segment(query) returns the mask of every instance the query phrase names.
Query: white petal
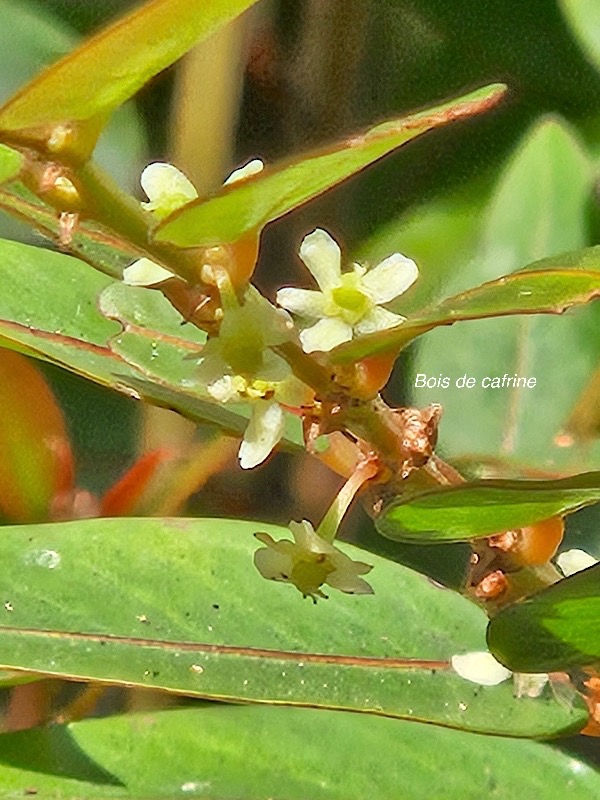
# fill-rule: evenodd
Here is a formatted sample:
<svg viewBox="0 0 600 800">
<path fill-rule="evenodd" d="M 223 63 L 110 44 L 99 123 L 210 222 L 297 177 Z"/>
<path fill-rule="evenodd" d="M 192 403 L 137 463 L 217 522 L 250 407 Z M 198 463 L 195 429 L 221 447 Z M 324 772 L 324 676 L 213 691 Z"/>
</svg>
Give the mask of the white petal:
<svg viewBox="0 0 600 800">
<path fill-rule="evenodd" d="M 133 286 L 151 286 L 162 282 L 168 279 L 175 277 L 173 273 L 156 263 L 143 257 L 124 269 L 122 278 L 124 283 Z"/>
<path fill-rule="evenodd" d="M 378 331 L 388 329 L 396 326 L 405 321 L 405 317 L 393 313 L 383 308 L 376 306 L 361 320 L 354 326 L 353 330 L 356 335 L 364 335 Z"/>
<path fill-rule="evenodd" d="M 261 172 L 264 168 L 264 164 L 262 160 L 258 159 L 254 159 L 241 167 L 233 171 L 225 181 L 223 185 L 229 185 L 243 181 Z"/>
<path fill-rule="evenodd" d="M 563 574 L 567 577 L 575 573 L 585 569 L 598 563 L 597 559 L 580 549 L 572 549 L 562 553 L 557 557 L 556 561 Z"/>
<path fill-rule="evenodd" d="M 325 291 L 340 285 L 341 279 L 341 252 L 337 243 L 325 230 L 317 229 L 303 239 L 299 253 L 300 257 L 315 279 L 321 290 Z"/>
<path fill-rule="evenodd" d="M 271 549 L 262 548 L 254 553 L 254 564 L 263 577 L 270 580 L 288 580 L 293 568 L 293 563 L 291 557 Z"/>
<path fill-rule="evenodd" d="M 328 575 L 325 582 L 330 586 L 344 592 L 352 594 L 373 594 L 374 590 L 368 582 L 349 572 L 339 570 L 335 570 Z"/>
<path fill-rule="evenodd" d="M 377 304 L 387 303 L 405 292 L 418 278 L 418 267 L 414 261 L 399 253 L 394 253 L 365 274 L 361 281 L 362 287 L 372 300 Z"/>
<path fill-rule="evenodd" d="M 253 403 L 252 415 L 245 432 L 239 452 L 240 464 L 243 469 L 253 468 L 265 460 L 282 437 L 284 428 L 284 414 L 278 403 L 271 401 L 258 400 Z"/>
<path fill-rule="evenodd" d="M 339 318 L 335 317 L 322 319 L 311 327 L 304 330 L 300 333 L 300 338 L 303 348 L 306 353 L 317 351 L 328 351 L 339 345 L 352 339 L 352 327 Z"/>
<path fill-rule="evenodd" d="M 284 308 L 293 313 L 310 318 L 320 318 L 324 316 L 326 303 L 325 297 L 322 292 L 310 290 L 293 288 L 283 288 L 278 291 L 276 295 L 276 302 Z"/>
<path fill-rule="evenodd" d="M 228 375 L 222 375 L 220 378 L 207 385 L 207 390 L 211 397 L 222 403 L 226 403 L 235 400 L 240 400 L 241 398 L 234 385 L 232 376 Z"/>
<path fill-rule="evenodd" d="M 451 661 L 453 669 L 464 679 L 480 685 L 487 686 L 497 685 L 506 680 L 510 677 L 511 672 L 502 665 L 488 652 L 472 652 L 462 655 L 456 655 L 452 657 Z"/>
<path fill-rule="evenodd" d="M 291 521 L 288 527 L 292 534 L 295 542 L 299 549 L 308 552 L 330 554 L 336 553 L 335 548 L 328 542 L 318 536 L 310 522 L 304 519 L 302 522 Z"/>
<path fill-rule="evenodd" d="M 196 199 L 198 195 L 194 186 L 183 173 L 171 164 L 164 162 L 156 162 L 147 166 L 143 171 L 141 177 L 141 186 L 151 202 L 160 204 L 163 200 L 175 196 L 180 196 L 188 201 Z"/>
</svg>

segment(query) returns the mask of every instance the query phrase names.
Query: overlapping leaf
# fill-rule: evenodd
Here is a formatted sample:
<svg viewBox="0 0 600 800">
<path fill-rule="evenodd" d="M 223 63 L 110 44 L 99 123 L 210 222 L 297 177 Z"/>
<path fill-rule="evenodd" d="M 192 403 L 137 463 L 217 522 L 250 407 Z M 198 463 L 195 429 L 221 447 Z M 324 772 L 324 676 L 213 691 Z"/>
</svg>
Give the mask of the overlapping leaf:
<svg viewBox="0 0 600 800">
<path fill-rule="evenodd" d="M 572 269 L 527 269 L 489 282 L 461 294 L 446 299 L 429 312 L 408 320 L 397 327 L 365 336 L 353 342 L 339 346 L 335 352 L 334 359 L 342 361 L 349 361 L 387 351 L 400 349 L 417 337 L 437 327 L 450 325 L 460 321 L 529 314 L 561 314 L 572 307 L 590 302 L 600 296 L 600 263 L 579 271 Z"/>
<path fill-rule="evenodd" d="M 214 0 L 198 3 L 187 0 L 151 0 L 93 37 L 41 74 L 21 90 L 0 109 L 0 130 L 11 131 L 39 128 L 53 124 L 104 118 L 133 95 L 152 77 L 178 59 L 199 40 L 206 38 L 254 4 L 257 0 Z"/>
<path fill-rule="evenodd" d="M 0 790 L 7 796 L 22 794 L 23 788 L 35 789 L 38 796 L 67 800 L 83 797 L 225 797 L 258 800 L 273 796 L 285 800 L 358 800 L 375 795 L 382 800 L 395 800 L 400 796 L 421 800 L 444 796 L 448 800 L 473 800 L 489 787 L 495 800 L 510 800 L 522 796 L 561 800 L 568 785 L 570 800 L 586 800 L 600 792 L 600 778 L 586 763 L 539 743 L 470 734 L 396 720 L 320 710 L 246 707 L 213 704 L 195 708 L 123 716 L 0 736 Z M 365 752 L 370 766 L 365 770 Z"/>
<path fill-rule="evenodd" d="M 182 328 L 179 315 L 160 293 L 129 287 L 113 288 L 120 295 L 116 317 L 120 313 L 130 326 L 119 344 L 122 324 L 107 318 L 98 309 L 100 293 L 115 283 L 72 257 L 0 239 L 0 278 L 3 288 L 0 298 L 0 343 L 57 364 L 98 383 L 158 405 L 175 409 L 192 420 L 212 423 L 229 432 L 239 434 L 247 425 L 247 408 L 240 406 L 226 406 L 210 401 L 201 387 L 193 382 L 194 361 L 183 361 L 183 356 L 191 351 L 198 352 L 204 337 L 200 331 L 190 326 Z M 302 440 L 298 420 L 289 420 L 286 443 L 298 445 Z"/>
<path fill-rule="evenodd" d="M 388 538 L 400 541 L 431 542 L 455 542 L 486 536 L 506 530 L 524 527 L 551 517 L 568 513 L 600 501 L 600 471 L 554 481 L 533 481 L 485 480 L 431 491 L 395 500 L 386 507 L 376 521 L 377 529 Z"/>
<path fill-rule="evenodd" d="M 530 672 L 557 671 L 600 663 L 600 566 L 596 565 L 576 574 L 525 600 L 506 608 L 491 621 L 488 631 L 488 640 L 490 648 L 497 658 L 514 669 Z"/>
<path fill-rule="evenodd" d="M 257 529 L 268 530 L 277 538 L 289 536 L 285 530 L 256 523 L 222 520 L 104 520 L 4 529 L 1 544 L 5 595 L 12 609 L 0 619 L 0 666 L 52 674 L 164 689 L 209 698 L 347 709 L 433 722 L 450 727 L 528 737 L 550 736 L 582 725 L 586 716 L 579 701 L 567 708 L 551 696 L 515 699 L 510 681 L 494 687 L 482 687 L 460 677 L 447 663 L 453 654 L 483 648 L 485 615 L 461 596 L 434 585 L 415 572 L 348 547 L 343 549 L 351 556 L 375 564 L 369 579 L 375 590 L 374 597 L 337 595 L 314 606 L 290 586 L 265 582 L 251 564 L 256 543 L 252 535 Z"/>
<path fill-rule="evenodd" d="M 226 242 L 235 242 L 246 234 L 261 228 L 342 181 L 409 141 L 434 128 L 488 109 L 497 103 L 505 92 L 505 86 L 497 84 L 486 87 L 432 109 L 407 117 L 386 122 L 326 150 L 319 150 L 305 155 L 281 166 L 269 169 L 238 186 L 225 187 L 213 197 L 194 201 L 165 220 L 155 234 L 156 241 L 173 243 L 181 247 L 211 246 Z"/>
</svg>

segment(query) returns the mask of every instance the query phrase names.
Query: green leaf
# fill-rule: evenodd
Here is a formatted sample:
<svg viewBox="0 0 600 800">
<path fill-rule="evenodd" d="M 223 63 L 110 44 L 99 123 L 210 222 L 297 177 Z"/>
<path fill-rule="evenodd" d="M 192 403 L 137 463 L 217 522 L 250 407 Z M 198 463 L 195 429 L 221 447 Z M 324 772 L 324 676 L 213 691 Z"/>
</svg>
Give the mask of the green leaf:
<svg viewBox="0 0 600 800">
<path fill-rule="evenodd" d="M 69 26 L 52 13 L 47 4 L 33 4 L 11 0 L 0 0 L 0 16 L 3 22 L 0 32 L 0 103 L 5 103 L 13 93 L 40 73 L 45 67 L 77 46 L 78 38 Z M 140 172 L 144 164 L 146 147 L 141 116 L 133 104 L 129 103 L 118 110 L 101 135 L 96 152 L 97 162 L 116 179 L 121 187 L 131 190 L 138 188 Z"/>
<path fill-rule="evenodd" d="M 536 481 L 484 480 L 457 486 L 437 489 L 404 498 L 400 497 L 385 507 L 376 521 L 377 530 L 388 538 L 400 541 L 435 542 L 457 542 L 485 536 L 507 530 L 521 528 L 557 515 L 569 513 L 600 500 L 600 471 L 553 481 Z"/>
<path fill-rule="evenodd" d="M 600 358 L 600 304 L 596 302 L 566 313 L 563 317 L 541 316 L 475 321 L 431 332 L 422 339 L 408 380 L 413 404 L 442 403 L 444 411 L 438 447 L 450 458 L 466 455 L 511 459 L 517 464 L 534 466 L 551 474 L 564 469 L 571 472 L 600 467 L 600 449 L 591 450 L 586 457 L 554 442 Z M 513 290 L 553 293 L 542 299 L 557 307 L 585 300 L 600 291 L 600 259 L 597 249 L 561 253 L 584 245 L 587 237 L 586 221 L 593 171 L 580 143 L 565 124 L 547 119 L 533 126 L 508 163 L 486 214 L 482 242 L 456 280 L 462 290 L 465 280 L 490 280 L 528 263 L 527 270 L 514 273 L 498 291 L 509 293 Z M 482 378 L 506 375 L 537 378 L 535 388 L 482 388 Z M 449 378 L 449 388 L 414 386 L 418 374 L 437 378 L 440 374 Z M 474 388 L 456 388 L 455 381 L 465 375 L 475 377 Z M 515 298 L 522 313 L 530 302 L 534 294 Z M 568 295 L 573 287 L 573 295 L 560 297 L 563 288 Z M 470 411 L 465 421 L 465 407 Z"/>
<path fill-rule="evenodd" d="M 151 0 L 100 32 L 34 79 L 0 109 L 0 130 L 18 131 L 71 122 L 105 118 L 120 105 L 135 94 L 149 79 L 177 60 L 197 42 L 206 38 L 254 4 L 257 0 L 214 0 L 198 3 L 187 0 Z"/>
<path fill-rule="evenodd" d="M 600 268 L 583 270 L 563 269 L 546 270 L 531 268 L 494 280 L 463 293 L 446 299 L 429 312 L 414 318 L 410 318 L 399 326 L 365 336 L 353 342 L 338 346 L 334 351 L 334 359 L 338 361 L 350 361 L 390 350 L 399 350 L 417 337 L 437 327 L 451 325 L 456 322 L 506 316 L 532 314 L 562 314 L 571 307 L 588 303 L 600 295 Z"/>
<path fill-rule="evenodd" d="M 550 696 L 515 699 L 510 682 L 484 688 L 461 678 L 447 663 L 453 654 L 482 649 L 485 624 L 484 613 L 459 595 L 432 584 L 425 577 L 384 559 L 368 556 L 375 569 L 368 575 L 376 596 L 337 595 L 315 605 L 302 599 L 294 587 L 264 580 L 252 564 L 257 528 L 290 539 L 287 530 L 257 523 L 223 520 L 97 519 L 72 523 L 4 528 L 0 542 L 4 594 L 13 609 L 0 618 L 0 664 L 4 667 L 121 684 L 161 688 L 194 696 L 246 702 L 295 704 L 362 711 L 427 721 L 458 728 L 527 737 L 551 736 L 583 726 L 587 715 L 579 701 L 566 707 Z M 363 552 L 346 545 L 343 550 L 356 559 L 366 558 Z"/>
<path fill-rule="evenodd" d="M 399 796 L 420 800 L 443 797 L 447 800 L 476 800 L 490 788 L 495 800 L 513 800 L 517 797 L 542 797 L 546 800 L 563 800 L 567 785 L 570 800 L 586 800 L 600 792 L 600 777 L 584 763 L 546 745 L 470 734 L 390 719 L 308 709 L 261 708 L 213 704 L 202 707 L 100 719 L 0 736 L 0 788 L 6 796 L 20 795 L 25 787 L 37 788 L 37 796 L 61 799 L 87 797 L 218 797 L 256 800 L 274 796 L 283 800 L 361 800 L 374 795 L 381 800 L 396 800 Z M 369 759 L 369 768 L 365 770 L 365 752 Z"/>
<path fill-rule="evenodd" d="M 593 664 L 600 661 L 600 564 L 575 574 L 555 584 L 549 588 L 503 610 L 490 622 L 488 630 L 488 642 L 491 650 L 497 658 L 512 669 L 527 672 L 563 671 L 569 669 Z"/>
<path fill-rule="evenodd" d="M 0 185 L 14 178 L 19 172 L 22 166 L 23 158 L 20 153 L 4 145 L 0 144 Z"/>
<path fill-rule="evenodd" d="M 568 24 L 587 57 L 600 70 L 600 9 L 595 0 L 559 0 L 559 5 Z"/>
<path fill-rule="evenodd" d="M 179 315 L 159 292 L 131 287 L 112 288 L 113 298 L 119 298 L 120 305 L 114 315 L 122 314 L 130 325 L 121 357 L 119 341 L 122 325 L 105 317 L 97 307 L 101 292 L 115 283 L 73 257 L 0 239 L 0 279 L 3 289 L 0 295 L 0 344 L 48 361 L 130 396 L 172 409 L 195 421 L 212 423 L 226 431 L 238 435 L 246 429 L 248 412 L 245 407 L 223 405 L 207 399 L 200 386 L 186 384 L 185 380 L 192 380 L 193 361 L 180 365 L 186 354 L 197 351 L 203 335 L 192 326 L 182 327 Z M 303 440 L 298 420 L 288 422 L 285 444 L 297 447 Z"/>
<path fill-rule="evenodd" d="M 505 85 L 493 84 L 434 108 L 408 117 L 379 124 L 365 133 L 359 134 L 325 150 L 321 149 L 265 171 L 239 185 L 227 186 L 208 199 L 200 199 L 189 204 L 166 219 L 155 232 L 155 240 L 185 247 L 208 246 L 235 242 L 246 234 L 258 230 L 361 170 L 407 142 L 434 128 L 488 109 L 500 100 L 506 89 Z"/>
</svg>

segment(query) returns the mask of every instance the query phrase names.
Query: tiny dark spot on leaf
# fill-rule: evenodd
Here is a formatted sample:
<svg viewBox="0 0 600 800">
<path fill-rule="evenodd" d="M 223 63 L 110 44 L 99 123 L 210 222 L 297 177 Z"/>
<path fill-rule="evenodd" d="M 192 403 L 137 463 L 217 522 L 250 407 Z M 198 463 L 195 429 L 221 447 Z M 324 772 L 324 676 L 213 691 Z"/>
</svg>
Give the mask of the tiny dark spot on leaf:
<svg viewBox="0 0 600 800">
<path fill-rule="evenodd" d="M 215 604 L 217 603 L 213 604 L 212 603 L 212 608 L 216 610 L 219 610 L 220 608 L 219 604 Z"/>
</svg>

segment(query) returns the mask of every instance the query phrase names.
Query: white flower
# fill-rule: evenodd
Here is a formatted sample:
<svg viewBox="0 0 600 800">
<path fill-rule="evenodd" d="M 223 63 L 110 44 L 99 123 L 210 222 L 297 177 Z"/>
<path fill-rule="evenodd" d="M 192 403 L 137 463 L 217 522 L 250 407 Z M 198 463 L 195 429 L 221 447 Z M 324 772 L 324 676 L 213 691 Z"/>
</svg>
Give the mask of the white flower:
<svg viewBox="0 0 600 800">
<path fill-rule="evenodd" d="M 198 198 L 197 190 L 185 175 L 173 165 L 165 162 L 155 162 L 150 164 L 143 170 L 140 181 L 141 185 L 149 200 L 140 204 L 160 221 L 178 209 Z M 123 273 L 123 283 L 135 286 L 152 286 L 170 278 L 175 277 L 173 273 L 147 258 L 141 258 L 126 268 Z M 244 181 L 263 170 L 265 164 L 259 159 L 255 159 L 237 169 L 224 181 L 225 186 Z"/>
<path fill-rule="evenodd" d="M 290 336 L 291 320 L 285 312 L 275 309 L 252 285 L 246 289 L 243 306 L 239 304 L 237 297 L 224 273 L 220 287 L 224 313 L 218 336 L 211 337 L 203 349 L 197 372 L 198 379 L 212 398 L 221 403 L 243 403 L 251 407 L 251 416 L 239 451 L 240 465 L 245 469 L 253 468 L 265 460 L 282 437 L 285 423 L 284 412 L 279 401 L 292 405 L 300 405 L 311 400 L 307 395 L 307 387 L 293 376 L 287 363 L 269 348 L 285 342 Z"/>
<path fill-rule="evenodd" d="M 264 163 L 259 159 L 254 159 L 241 167 L 234 170 L 224 182 L 224 186 L 244 181 L 253 176 L 261 172 L 264 168 Z"/>
<path fill-rule="evenodd" d="M 283 288 L 277 292 L 277 301 L 282 307 L 303 318 L 318 321 L 300 332 L 300 339 L 305 352 L 328 351 L 357 335 L 362 335 L 393 327 L 403 322 L 405 318 L 381 307 L 405 292 L 418 277 L 418 269 L 414 261 L 396 252 L 370 270 L 358 264 L 353 264 L 352 271 L 347 273 L 341 272 L 341 251 L 334 239 L 325 230 L 317 229 L 303 239 L 299 255 L 317 282 L 320 291 L 291 288 Z"/>
<path fill-rule="evenodd" d="M 597 559 L 580 549 L 572 549 L 561 553 L 557 558 L 556 561 L 563 574 L 567 577 L 598 563 Z"/>
<path fill-rule="evenodd" d="M 124 283 L 133 286 L 150 286 L 158 284 L 175 276 L 174 274 L 160 265 L 147 258 L 143 258 L 136 261 L 132 264 L 124 269 L 122 277 Z"/>
<path fill-rule="evenodd" d="M 460 655 L 454 655 L 451 659 L 452 668 L 461 678 L 483 686 L 492 686 L 497 685 L 510 678 L 512 673 L 502 665 L 487 651 L 481 652 L 472 652 Z"/>
<path fill-rule="evenodd" d="M 369 564 L 354 561 L 339 550 L 316 534 L 311 523 L 305 520 L 301 522 L 291 522 L 289 527 L 295 542 L 287 540 L 276 541 L 267 533 L 255 533 L 255 537 L 267 546 L 258 550 L 253 557 L 255 565 L 263 577 L 267 579 L 292 583 L 306 597 L 311 597 L 315 603 L 318 597 L 327 598 L 320 588 L 325 583 L 334 588 L 350 594 L 372 594 L 374 589 L 364 580 L 358 576 L 368 573 L 372 568 Z"/>
<path fill-rule="evenodd" d="M 161 220 L 179 208 L 196 199 L 198 194 L 194 186 L 184 174 L 171 164 L 163 162 L 150 163 L 143 171 L 140 180 L 143 189 L 149 199 L 149 202 L 143 202 L 142 206 L 152 213 L 157 219 Z"/>
</svg>

